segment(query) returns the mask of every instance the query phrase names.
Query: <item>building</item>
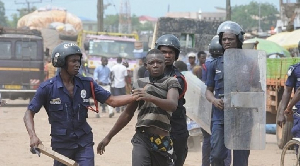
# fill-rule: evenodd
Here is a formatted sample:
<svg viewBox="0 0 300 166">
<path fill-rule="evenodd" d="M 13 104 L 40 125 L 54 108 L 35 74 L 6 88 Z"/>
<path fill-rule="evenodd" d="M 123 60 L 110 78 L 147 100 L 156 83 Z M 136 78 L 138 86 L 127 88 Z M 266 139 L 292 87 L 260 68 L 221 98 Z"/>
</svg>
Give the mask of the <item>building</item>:
<svg viewBox="0 0 300 166">
<path fill-rule="evenodd" d="M 98 31 L 97 26 L 97 21 L 95 20 L 91 20 L 88 18 L 82 17 L 78 17 L 81 19 L 82 23 L 83 30 L 90 31 Z"/>
<path fill-rule="evenodd" d="M 148 16 L 143 15 L 139 17 L 139 22 L 142 24 L 144 24 L 148 22 L 153 23 L 153 25 L 157 22 L 157 18 L 155 18 Z"/>
<path fill-rule="evenodd" d="M 216 7 L 215 6 L 216 10 L 215 12 L 202 12 L 201 9 L 197 12 L 168 12 L 166 15 L 166 17 L 179 18 L 184 18 L 197 19 L 207 21 L 222 21 L 226 20 L 226 9 L 224 8 Z"/>
</svg>

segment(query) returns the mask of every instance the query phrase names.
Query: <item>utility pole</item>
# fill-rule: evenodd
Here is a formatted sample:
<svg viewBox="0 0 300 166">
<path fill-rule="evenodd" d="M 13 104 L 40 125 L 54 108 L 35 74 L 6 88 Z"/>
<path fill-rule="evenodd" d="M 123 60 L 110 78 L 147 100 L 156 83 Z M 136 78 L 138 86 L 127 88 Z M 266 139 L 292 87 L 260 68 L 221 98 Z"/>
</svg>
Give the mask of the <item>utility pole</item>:
<svg viewBox="0 0 300 166">
<path fill-rule="evenodd" d="M 103 30 L 103 9 L 104 11 L 103 4 L 103 0 L 98 0 L 97 5 L 97 22 L 98 32 L 102 32 Z"/>
<path fill-rule="evenodd" d="M 15 0 L 15 4 L 27 4 L 27 12 L 30 13 L 31 7 L 30 9 L 30 4 L 37 3 L 42 3 L 42 0 L 38 1 L 31 1 L 25 0 L 25 2 L 18 2 Z"/>
<path fill-rule="evenodd" d="M 231 20 L 231 5 L 230 0 L 226 0 L 226 20 Z"/>
<path fill-rule="evenodd" d="M 103 4 L 103 0 L 98 0 L 97 3 L 97 22 L 98 32 L 103 32 L 104 30 L 103 21 L 104 23 L 103 19 L 104 21 L 104 11 L 107 7 L 111 5 L 111 3 L 109 3 L 105 5 Z"/>
<path fill-rule="evenodd" d="M 260 0 L 259 1 L 259 23 L 258 21 L 259 25 L 258 32 L 262 31 L 261 30 L 261 5 Z"/>
</svg>

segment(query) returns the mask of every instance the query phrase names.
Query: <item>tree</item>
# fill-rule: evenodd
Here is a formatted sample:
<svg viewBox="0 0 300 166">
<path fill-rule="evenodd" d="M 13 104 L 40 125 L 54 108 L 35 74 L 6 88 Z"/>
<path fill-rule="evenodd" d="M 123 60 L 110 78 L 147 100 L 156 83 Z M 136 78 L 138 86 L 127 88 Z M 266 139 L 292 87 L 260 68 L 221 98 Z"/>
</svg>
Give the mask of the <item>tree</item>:
<svg viewBox="0 0 300 166">
<path fill-rule="evenodd" d="M 110 32 L 116 32 L 118 31 L 119 21 L 119 15 L 117 14 L 113 15 L 106 15 L 106 17 L 104 19 L 104 30 Z"/>
<path fill-rule="evenodd" d="M 247 5 L 234 6 L 232 9 L 232 21 L 234 21 L 238 23 L 242 26 L 244 30 L 249 30 L 254 29 L 252 28 L 258 29 L 259 25 L 259 18 L 260 20 L 260 27 L 263 31 L 268 30 L 272 27 L 270 26 L 275 26 L 276 24 L 277 19 L 278 11 L 274 5 L 269 3 L 260 3 L 253 1 L 252 1 Z M 260 10 L 260 15 L 259 13 Z"/>
<path fill-rule="evenodd" d="M 23 17 L 23 16 L 32 12 L 38 9 L 34 6 L 32 7 L 31 8 L 29 12 L 27 8 L 24 8 L 18 9 L 18 13 L 13 13 L 11 16 L 12 18 L 13 19 L 8 21 L 10 27 L 15 28 L 17 27 L 18 20 Z"/>
<path fill-rule="evenodd" d="M 4 3 L 0 0 L 0 25 L 3 26 L 7 26 L 7 17 L 5 15 L 5 8 Z"/>
</svg>

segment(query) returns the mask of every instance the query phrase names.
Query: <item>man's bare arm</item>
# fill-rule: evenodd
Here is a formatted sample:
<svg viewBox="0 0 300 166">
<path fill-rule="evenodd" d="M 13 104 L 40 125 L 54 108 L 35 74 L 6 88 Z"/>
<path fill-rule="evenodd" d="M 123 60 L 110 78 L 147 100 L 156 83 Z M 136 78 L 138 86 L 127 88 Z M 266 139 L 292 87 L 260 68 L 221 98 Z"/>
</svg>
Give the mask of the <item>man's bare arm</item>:
<svg viewBox="0 0 300 166">
<path fill-rule="evenodd" d="M 27 110 L 24 115 L 23 120 L 25 124 L 25 126 L 28 132 L 30 139 L 30 147 L 37 147 L 39 143 L 40 144 L 42 143 L 38 137 L 37 136 L 35 132 L 34 125 L 34 117 L 35 113 L 29 110 Z"/>
<path fill-rule="evenodd" d="M 285 122 L 284 111 L 286 108 L 290 100 L 291 95 L 293 88 L 288 86 L 286 86 L 284 90 L 284 91 L 281 102 L 278 109 L 278 112 L 279 116 L 278 114 L 277 124 L 282 127 L 282 124 L 286 123 Z"/>
<path fill-rule="evenodd" d="M 113 107 L 119 107 L 130 103 L 136 100 L 136 97 L 135 97 L 131 95 L 125 95 L 113 96 L 111 95 L 106 101 L 105 103 Z"/>
</svg>

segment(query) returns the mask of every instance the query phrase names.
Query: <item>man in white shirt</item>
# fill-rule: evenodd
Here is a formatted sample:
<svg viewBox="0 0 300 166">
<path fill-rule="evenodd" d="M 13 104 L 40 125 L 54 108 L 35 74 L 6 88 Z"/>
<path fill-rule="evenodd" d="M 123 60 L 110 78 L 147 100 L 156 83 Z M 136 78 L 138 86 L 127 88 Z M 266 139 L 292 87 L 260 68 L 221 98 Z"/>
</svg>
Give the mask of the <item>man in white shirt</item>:
<svg viewBox="0 0 300 166">
<path fill-rule="evenodd" d="M 127 75 L 127 70 L 125 66 L 123 65 L 122 64 L 122 59 L 123 58 L 119 57 L 117 59 L 117 64 L 112 67 L 111 69 L 111 73 L 113 76 L 114 80 L 112 82 L 112 91 L 113 95 L 117 96 L 120 95 L 124 95 L 126 94 L 126 90 L 125 86 L 126 86 L 125 78 Z M 117 113 L 120 113 L 120 109 L 123 110 L 124 110 L 124 107 L 117 107 L 116 110 Z"/>
</svg>

